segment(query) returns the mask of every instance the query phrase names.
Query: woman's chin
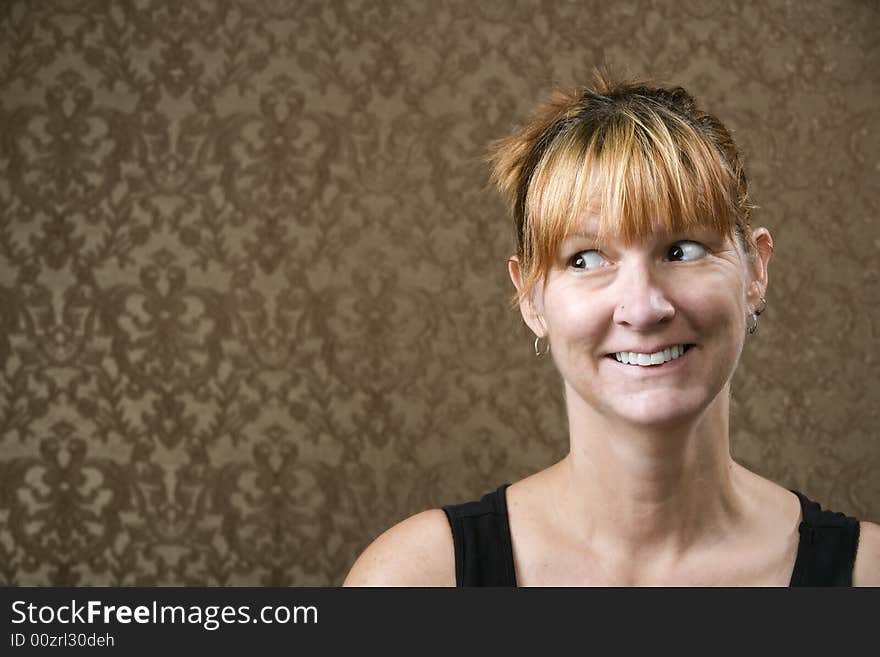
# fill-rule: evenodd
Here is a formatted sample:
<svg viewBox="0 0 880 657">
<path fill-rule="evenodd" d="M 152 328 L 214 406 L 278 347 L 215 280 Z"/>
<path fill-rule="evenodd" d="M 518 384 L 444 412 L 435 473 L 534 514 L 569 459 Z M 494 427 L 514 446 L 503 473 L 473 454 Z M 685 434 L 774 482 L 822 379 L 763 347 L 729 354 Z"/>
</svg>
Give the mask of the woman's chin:
<svg viewBox="0 0 880 657">
<path fill-rule="evenodd" d="M 631 395 L 626 395 L 625 399 L 616 400 L 606 406 L 613 415 L 630 424 L 648 427 L 682 425 L 694 420 L 702 414 L 711 401 L 704 395 L 689 395 L 680 390 L 667 391 L 653 390 Z"/>
</svg>

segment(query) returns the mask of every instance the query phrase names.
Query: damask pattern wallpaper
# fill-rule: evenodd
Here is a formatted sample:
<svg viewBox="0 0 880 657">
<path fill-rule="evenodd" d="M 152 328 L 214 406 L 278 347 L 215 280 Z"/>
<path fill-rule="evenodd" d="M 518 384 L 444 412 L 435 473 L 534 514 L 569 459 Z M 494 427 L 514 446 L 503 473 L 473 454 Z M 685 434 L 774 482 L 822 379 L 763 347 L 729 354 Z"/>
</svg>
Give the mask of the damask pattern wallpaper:
<svg viewBox="0 0 880 657">
<path fill-rule="evenodd" d="M 745 156 L 757 205 L 753 224 L 769 226 L 775 239 L 767 309 L 733 379 L 733 456 L 758 472 L 847 514 L 880 521 L 880 423 L 878 174 L 880 170 L 880 10 L 875 2 L 448 1 L 206 0 L 5 0 L 0 9 L 0 585 L 339 585 L 357 554 L 381 531 L 415 511 L 473 498 L 548 465 L 563 455 L 568 444 L 560 381 L 550 361 L 534 359 L 531 334 L 506 304 L 512 290 L 505 267 L 515 241 L 499 198 L 486 188 L 485 146 L 508 131 L 556 83 L 584 83 L 595 64 L 682 84 L 732 128 Z"/>
</svg>

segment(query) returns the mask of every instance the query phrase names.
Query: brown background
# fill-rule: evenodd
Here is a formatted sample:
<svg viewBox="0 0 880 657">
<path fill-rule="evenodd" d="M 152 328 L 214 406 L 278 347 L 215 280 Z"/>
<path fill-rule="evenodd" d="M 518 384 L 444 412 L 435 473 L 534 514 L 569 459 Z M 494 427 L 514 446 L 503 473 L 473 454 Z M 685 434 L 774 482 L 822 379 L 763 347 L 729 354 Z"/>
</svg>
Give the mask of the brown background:
<svg viewBox="0 0 880 657">
<path fill-rule="evenodd" d="M 361 549 L 381 531 L 414 511 L 472 498 L 552 463 L 568 446 L 560 382 L 550 361 L 534 359 L 530 333 L 505 303 L 511 290 L 504 263 L 514 242 L 499 199 L 485 188 L 484 146 L 510 129 L 554 82 L 582 82 L 598 62 L 683 84 L 733 129 L 750 167 L 757 225 L 769 225 L 775 239 L 767 310 L 735 376 L 731 443 L 735 459 L 842 512 L 880 521 L 880 406 L 878 229 L 880 18 L 876 2 L 292 2 L 138 1 L 0 2 L 0 583 L 18 585 L 337 585 Z"/>
</svg>

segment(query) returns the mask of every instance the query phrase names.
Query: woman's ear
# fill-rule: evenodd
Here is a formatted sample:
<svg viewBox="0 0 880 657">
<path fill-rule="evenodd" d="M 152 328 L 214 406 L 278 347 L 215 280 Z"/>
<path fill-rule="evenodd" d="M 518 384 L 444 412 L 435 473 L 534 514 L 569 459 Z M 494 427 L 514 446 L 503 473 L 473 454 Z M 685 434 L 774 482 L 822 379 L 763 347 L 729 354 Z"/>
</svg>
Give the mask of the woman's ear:
<svg viewBox="0 0 880 657">
<path fill-rule="evenodd" d="M 547 336 L 547 330 L 543 318 L 543 297 L 536 286 L 528 298 L 520 297 L 519 305 L 522 317 L 531 330 L 539 337 Z M 523 288 L 523 273 L 520 267 L 518 255 L 512 255 L 508 261 L 508 268 L 510 277 L 519 294 Z"/>
<path fill-rule="evenodd" d="M 760 308 L 762 299 L 766 299 L 768 280 L 768 267 L 773 251 L 773 241 L 769 230 L 762 226 L 751 231 L 756 245 L 756 252 L 751 264 L 752 281 L 750 283 L 747 298 L 750 309 Z"/>
</svg>

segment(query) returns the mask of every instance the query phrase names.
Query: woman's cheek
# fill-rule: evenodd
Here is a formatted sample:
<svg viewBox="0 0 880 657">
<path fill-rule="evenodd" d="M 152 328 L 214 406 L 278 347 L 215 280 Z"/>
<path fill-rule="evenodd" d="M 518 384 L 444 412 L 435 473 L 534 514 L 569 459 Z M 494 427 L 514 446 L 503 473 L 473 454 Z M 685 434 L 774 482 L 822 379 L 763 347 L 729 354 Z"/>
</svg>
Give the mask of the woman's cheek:
<svg viewBox="0 0 880 657">
<path fill-rule="evenodd" d="M 572 294 L 561 300 L 557 307 L 563 309 L 558 318 L 558 325 L 564 334 L 583 338 L 594 332 L 602 312 L 602 307 L 600 299 L 584 294 Z"/>
</svg>

